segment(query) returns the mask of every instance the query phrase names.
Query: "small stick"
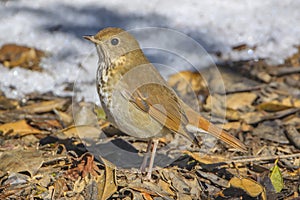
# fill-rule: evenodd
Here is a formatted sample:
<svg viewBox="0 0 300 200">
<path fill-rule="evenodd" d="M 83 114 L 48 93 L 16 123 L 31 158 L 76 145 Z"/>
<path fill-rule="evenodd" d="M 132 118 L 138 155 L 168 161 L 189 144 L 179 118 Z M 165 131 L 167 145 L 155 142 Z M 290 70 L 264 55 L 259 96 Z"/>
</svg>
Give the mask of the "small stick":
<svg viewBox="0 0 300 200">
<path fill-rule="evenodd" d="M 231 94 L 244 92 L 248 92 L 253 91 L 260 90 L 266 85 L 260 85 L 256 86 L 245 88 L 238 89 L 225 91 L 225 94 Z"/>
<path fill-rule="evenodd" d="M 282 67 L 276 70 L 270 71 L 269 73 L 274 76 L 280 76 L 292 74 L 296 73 L 300 73 L 300 67 Z"/>
<path fill-rule="evenodd" d="M 223 162 L 229 164 L 233 162 L 234 163 L 241 163 L 257 161 L 264 161 L 280 159 L 284 159 L 291 158 L 300 157 L 300 153 L 295 153 L 297 154 L 283 155 L 278 155 L 266 156 L 250 158 L 240 159 L 236 159 L 236 160 L 234 159 L 229 161 L 225 161 Z"/>
</svg>

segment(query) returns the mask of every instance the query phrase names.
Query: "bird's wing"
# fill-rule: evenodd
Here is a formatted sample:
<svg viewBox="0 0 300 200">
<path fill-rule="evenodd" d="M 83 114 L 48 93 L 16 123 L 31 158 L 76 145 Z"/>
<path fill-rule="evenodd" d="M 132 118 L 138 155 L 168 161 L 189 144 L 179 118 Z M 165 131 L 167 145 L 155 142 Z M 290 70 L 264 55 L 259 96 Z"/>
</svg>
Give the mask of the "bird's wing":
<svg viewBox="0 0 300 200">
<path fill-rule="evenodd" d="M 187 138 L 193 142 L 197 142 L 197 140 L 192 133 L 201 132 L 202 129 L 209 134 L 221 140 L 235 148 L 241 151 L 247 151 L 246 146 L 239 140 L 225 131 L 219 128 L 208 121 L 179 99 L 173 91 L 166 86 L 157 84 L 155 86 L 152 84 L 147 84 L 140 87 L 131 94 L 126 94 L 127 98 L 131 102 L 138 108 L 143 111 L 149 113 L 150 116 L 166 127 L 170 130 L 174 132 L 178 133 Z M 156 89 L 152 90 L 154 86 Z"/>
<path fill-rule="evenodd" d="M 170 88 L 161 84 L 150 83 L 141 86 L 137 89 L 131 94 L 128 93 L 124 95 L 132 103 L 138 108 L 143 111 L 148 113 L 150 116 L 170 130 L 180 134 L 192 141 L 194 140 L 193 135 L 187 132 L 184 127 L 185 127 L 188 121 L 184 113 L 181 108 L 180 104 L 176 95 Z"/>
</svg>

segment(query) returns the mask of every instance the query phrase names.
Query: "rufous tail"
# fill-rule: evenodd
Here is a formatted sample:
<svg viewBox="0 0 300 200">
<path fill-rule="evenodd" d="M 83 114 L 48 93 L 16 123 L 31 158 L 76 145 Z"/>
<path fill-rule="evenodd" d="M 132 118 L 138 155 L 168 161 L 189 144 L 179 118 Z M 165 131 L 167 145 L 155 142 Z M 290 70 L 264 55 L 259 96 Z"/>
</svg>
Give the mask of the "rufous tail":
<svg viewBox="0 0 300 200">
<path fill-rule="evenodd" d="M 230 134 L 218 127 L 214 125 L 204 118 L 202 116 L 187 105 L 183 103 L 184 110 L 189 122 L 188 126 L 192 126 L 203 130 L 207 132 L 213 136 L 223 141 L 229 145 L 241 151 L 246 152 L 247 150 L 246 146 L 239 140 Z"/>
</svg>

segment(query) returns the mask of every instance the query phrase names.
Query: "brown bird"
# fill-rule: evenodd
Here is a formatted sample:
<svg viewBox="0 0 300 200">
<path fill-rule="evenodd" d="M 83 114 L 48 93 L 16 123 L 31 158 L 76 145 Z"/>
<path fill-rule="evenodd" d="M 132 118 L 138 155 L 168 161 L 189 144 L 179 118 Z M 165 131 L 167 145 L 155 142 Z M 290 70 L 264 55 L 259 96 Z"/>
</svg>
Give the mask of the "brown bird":
<svg viewBox="0 0 300 200">
<path fill-rule="evenodd" d="M 141 170 L 145 169 L 148 159 L 152 143 L 154 141 L 147 174 L 147 178 L 150 179 L 152 171 L 155 154 L 159 139 L 169 133 L 177 133 L 189 139 L 190 141 L 195 142 L 194 134 L 198 132 L 206 132 L 221 140 L 242 152 L 248 150 L 242 142 L 223 130 L 215 126 L 183 102 L 176 94 L 172 88 L 168 86 L 166 82 L 155 68 L 146 57 L 140 47 L 137 41 L 131 34 L 120 28 L 105 28 L 93 36 L 84 36 L 84 38 L 89 40 L 95 44 L 99 58 L 97 74 L 97 89 L 101 103 L 109 121 L 120 130 L 132 136 L 149 140 L 148 144 L 147 153 L 141 166 Z"/>
</svg>

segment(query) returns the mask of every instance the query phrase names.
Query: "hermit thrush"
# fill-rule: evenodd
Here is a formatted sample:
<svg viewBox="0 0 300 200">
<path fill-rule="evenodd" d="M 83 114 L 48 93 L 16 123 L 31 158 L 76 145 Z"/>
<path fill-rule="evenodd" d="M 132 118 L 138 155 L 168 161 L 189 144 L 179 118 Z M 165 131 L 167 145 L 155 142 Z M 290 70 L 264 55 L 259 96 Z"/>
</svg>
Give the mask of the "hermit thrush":
<svg viewBox="0 0 300 200">
<path fill-rule="evenodd" d="M 170 133 L 177 133 L 187 138 L 192 141 L 195 141 L 194 134 L 198 132 L 206 132 L 220 139 L 235 148 L 242 151 L 246 151 L 245 145 L 240 141 L 228 133 L 212 124 L 178 98 L 175 92 L 170 88 L 157 70 L 148 60 L 141 49 L 136 39 L 129 33 L 119 28 L 105 28 L 93 36 L 84 36 L 84 38 L 89 40 L 95 44 L 99 58 L 99 66 L 97 72 L 97 89 L 101 103 L 109 121 L 120 130 L 132 136 L 149 140 L 147 151 L 150 151 L 152 142 L 154 142 L 147 174 L 147 178 L 150 178 L 152 170 L 155 153 L 158 143 L 158 138 Z M 147 163 L 148 156 L 145 156 L 144 161 L 141 168 L 144 169 Z"/>
</svg>

